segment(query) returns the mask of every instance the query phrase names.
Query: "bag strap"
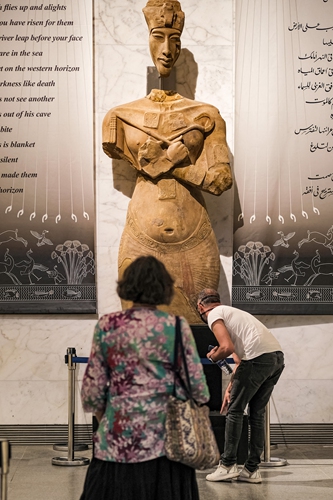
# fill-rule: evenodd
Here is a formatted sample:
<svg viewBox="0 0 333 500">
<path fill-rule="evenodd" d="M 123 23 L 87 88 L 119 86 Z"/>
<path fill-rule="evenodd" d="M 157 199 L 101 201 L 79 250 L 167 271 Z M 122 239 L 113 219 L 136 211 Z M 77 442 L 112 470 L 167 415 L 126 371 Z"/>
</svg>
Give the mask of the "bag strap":
<svg viewBox="0 0 333 500">
<path fill-rule="evenodd" d="M 190 381 L 188 368 L 185 353 L 185 351 L 182 339 L 180 324 L 180 320 L 179 316 L 176 316 L 175 334 L 174 355 L 173 367 L 172 368 L 174 372 L 174 382 L 173 395 L 176 396 L 176 390 L 175 379 L 177 375 L 180 383 L 186 394 L 189 399 L 193 399 L 191 386 Z M 181 352 L 181 356 L 185 373 L 186 384 L 180 375 L 180 369 L 178 365 L 178 355 L 179 347 Z"/>
</svg>

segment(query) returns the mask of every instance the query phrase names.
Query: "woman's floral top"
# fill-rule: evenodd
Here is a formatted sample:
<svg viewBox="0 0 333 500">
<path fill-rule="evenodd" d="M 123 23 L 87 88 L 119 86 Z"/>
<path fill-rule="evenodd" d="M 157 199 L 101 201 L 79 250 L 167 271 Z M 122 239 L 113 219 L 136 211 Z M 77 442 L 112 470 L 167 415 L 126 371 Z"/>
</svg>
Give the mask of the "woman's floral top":
<svg viewBox="0 0 333 500">
<path fill-rule="evenodd" d="M 164 455 L 165 421 L 168 396 L 173 393 L 174 375 L 171 369 L 173 360 L 175 333 L 175 316 L 158 310 L 146 308 L 133 308 L 127 310 L 102 316 L 95 328 L 92 348 L 82 384 L 81 397 L 84 410 L 88 412 L 102 411 L 104 414 L 94 437 L 94 456 L 102 460 L 130 463 L 147 461 Z M 204 403 L 209 400 L 209 393 L 202 367 L 191 330 L 186 320 L 181 317 L 182 336 L 193 395 L 197 402 Z M 184 398 L 184 393 L 181 387 L 176 383 L 178 397 Z M 185 373 L 181 370 L 181 377 L 185 380 Z"/>
</svg>

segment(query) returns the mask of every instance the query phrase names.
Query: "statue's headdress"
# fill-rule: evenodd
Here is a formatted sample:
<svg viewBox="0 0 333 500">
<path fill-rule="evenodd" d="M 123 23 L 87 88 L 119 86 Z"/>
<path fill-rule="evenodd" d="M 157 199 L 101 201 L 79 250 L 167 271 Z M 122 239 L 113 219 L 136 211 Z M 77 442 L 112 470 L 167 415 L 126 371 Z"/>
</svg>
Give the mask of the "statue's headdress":
<svg viewBox="0 0 333 500">
<path fill-rule="evenodd" d="M 185 15 L 183 11 L 181 10 L 181 6 L 179 2 L 175 0 L 164 1 L 162 0 L 148 0 L 147 5 L 142 9 L 150 32 L 152 29 L 165 27 L 170 28 L 174 28 L 182 32 L 184 25 Z"/>
</svg>

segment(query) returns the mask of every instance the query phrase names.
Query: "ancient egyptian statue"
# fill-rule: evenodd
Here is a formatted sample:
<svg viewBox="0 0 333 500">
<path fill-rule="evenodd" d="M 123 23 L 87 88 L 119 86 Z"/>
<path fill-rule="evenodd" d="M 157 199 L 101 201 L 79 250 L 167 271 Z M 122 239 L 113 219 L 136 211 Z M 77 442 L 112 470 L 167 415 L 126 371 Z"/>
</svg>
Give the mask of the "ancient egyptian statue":
<svg viewBox="0 0 333 500">
<path fill-rule="evenodd" d="M 217 289 L 220 275 L 220 259 L 217 245 L 201 191 L 219 195 L 232 186 L 232 178 L 229 163 L 225 123 L 214 106 L 185 98 L 176 92 L 154 89 L 144 98 L 112 108 L 106 115 L 103 122 L 103 151 L 112 158 L 127 160 L 137 172 L 136 185 L 128 208 L 127 219 L 120 243 L 118 263 L 120 277 L 130 262 L 140 255 L 153 255 L 162 261 L 175 281 L 175 293 L 172 303 L 163 309 L 185 317 L 190 324 L 201 323 L 200 318 L 196 310 L 196 297 L 203 288 Z M 178 1 L 149 0 L 143 11 L 149 30 L 149 45 L 152 58 L 161 78 L 168 77 L 180 53 L 181 47 L 180 37 L 184 26 L 184 14 Z"/>
</svg>

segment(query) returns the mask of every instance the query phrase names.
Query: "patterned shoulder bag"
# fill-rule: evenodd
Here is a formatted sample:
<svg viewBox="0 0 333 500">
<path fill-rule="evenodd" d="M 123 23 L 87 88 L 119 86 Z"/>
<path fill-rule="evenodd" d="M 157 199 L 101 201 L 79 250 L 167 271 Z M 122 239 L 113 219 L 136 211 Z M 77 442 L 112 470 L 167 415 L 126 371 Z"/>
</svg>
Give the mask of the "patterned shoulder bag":
<svg viewBox="0 0 333 500">
<path fill-rule="evenodd" d="M 173 370 L 185 392 L 187 399 L 184 401 L 176 397 L 176 386 L 174 378 L 174 386 L 173 395 L 169 396 L 166 419 L 166 434 L 165 449 L 166 455 L 169 460 L 180 462 L 196 469 L 204 469 L 211 468 L 219 462 L 220 455 L 216 440 L 212 428 L 209 416 L 209 410 L 208 406 L 204 405 L 199 406 L 193 398 L 186 358 L 180 330 L 180 319 L 176 315 L 176 328 Z M 182 361 L 186 378 L 186 382 L 182 381 L 177 363 L 179 349 L 180 347 Z"/>
</svg>

